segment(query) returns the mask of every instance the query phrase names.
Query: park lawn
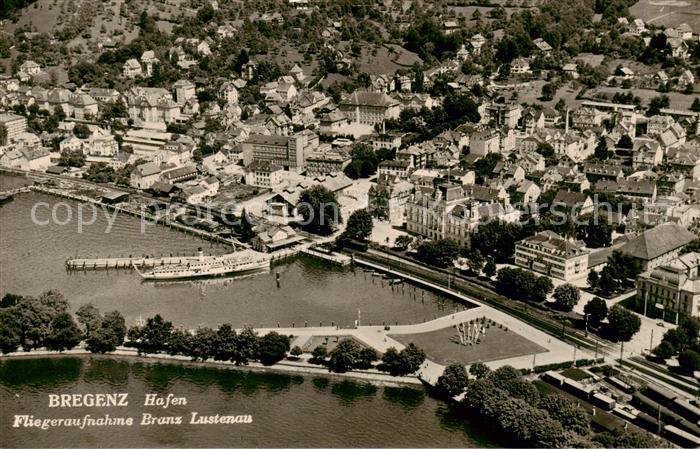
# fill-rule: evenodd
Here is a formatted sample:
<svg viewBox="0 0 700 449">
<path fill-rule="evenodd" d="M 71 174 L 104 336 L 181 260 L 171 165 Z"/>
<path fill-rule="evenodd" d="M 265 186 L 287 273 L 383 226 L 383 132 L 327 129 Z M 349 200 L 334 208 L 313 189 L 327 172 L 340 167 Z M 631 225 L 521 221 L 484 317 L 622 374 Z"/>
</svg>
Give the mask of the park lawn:
<svg viewBox="0 0 700 449">
<path fill-rule="evenodd" d="M 608 97 L 611 100 L 615 93 L 621 93 L 626 94 L 631 92 L 634 95 L 640 98 L 643 106 L 647 106 L 652 98 L 664 95 L 668 97 L 671 109 L 685 110 L 689 110 L 696 95 L 690 95 L 679 92 L 670 92 L 662 93 L 655 90 L 635 88 L 629 89 L 624 89 L 620 87 L 612 87 L 604 86 L 587 92 L 587 96 L 591 97 L 598 93 L 606 93 Z"/>
<path fill-rule="evenodd" d="M 581 381 L 592 377 L 591 375 L 582 370 L 578 368 L 573 368 L 573 367 L 565 370 L 561 372 L 562 375 L 570 379 L 577 381 Z"/>
<path fill-rule="evenodd" d="M 390 335 L 390 337 L 406 345 L 412 342 L 417 346 L 425 351 L 428 358 L 437 363 L 447 365 L 454 363 L 471 364 L 477 362 L 485 362 L 510 358 L 538 353 L 547 352 L 546 349 L 510 330 L 501 329 L 497 326 L 492 325 L 486 330 L 486 334 L 481 336 L 481 343 L 470 346 L 460 345 L 457 335 L 457 331 L 454 327 L 450 327 L 426 333 Z"/>
<path fill-rule="evenodd" d="M 342 336 L 313 336 L 303 345 L 302 349 L 304 352 L 311 353 L 316 347 L 321 346 L 325 346 L 329 354 L 336 348 L 340 341 L 348 339 L 352 339 L 362 347 L 366 347 L 365 344 L 349 335 Z"/>
</svg>

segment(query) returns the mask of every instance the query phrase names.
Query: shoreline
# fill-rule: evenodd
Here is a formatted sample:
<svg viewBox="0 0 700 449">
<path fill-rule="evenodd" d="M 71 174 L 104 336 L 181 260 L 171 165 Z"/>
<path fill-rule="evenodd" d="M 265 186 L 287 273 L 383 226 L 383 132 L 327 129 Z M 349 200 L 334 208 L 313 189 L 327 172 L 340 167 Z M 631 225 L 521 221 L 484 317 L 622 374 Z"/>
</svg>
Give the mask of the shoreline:
<svg viewBox="0 0 700 449">
<path fill-rule="evenodd" d="M 415 386 L 426 386 L 417 376 L 396 377 L 378 372 L 356 371 L 350 371 L 346 373 L 335 373 L 320 365 L 313 365 L 303 362 L 296 362 L 285 359 L 273 365 L 265 366 L 258 362 L 251 362 L 247 365 L 236 365 L 230 362 L 213 360 L 201 361 L 192 361 L 189 357 L 164 354 L 138 354 L 136 349 L 121 347 L 114 352 L 103 354 L 96 354 L 83 349 L 76 349 L 60 352 L 42 350 L 27 352 L 17 352 L 6 354 L 0 354 L 0 363 L 7 360 L 42 359 L 49 359 L 69 357 L 84 359 L 89 358 L 121 360 L 131 362 L 143 362 L 152 364 L 161 363 L 202 368 L 224 369 L 255 372 L 261 373 L 270 372 L 282 374 L 312 376 L 312 375 L 363 382 L 378 386 L 400 387 Z"/>
</svg>

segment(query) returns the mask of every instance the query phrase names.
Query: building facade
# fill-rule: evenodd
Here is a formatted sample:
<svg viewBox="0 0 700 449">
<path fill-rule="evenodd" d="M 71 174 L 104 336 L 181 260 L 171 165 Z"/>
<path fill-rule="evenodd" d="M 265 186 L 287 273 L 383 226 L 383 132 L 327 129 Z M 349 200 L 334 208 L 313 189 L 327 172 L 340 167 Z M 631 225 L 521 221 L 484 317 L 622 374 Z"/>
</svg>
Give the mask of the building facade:
<svg viewBox="0 0 700 449">
<path fill-rule="evenodd" d="M 589 252 L 582 243 L 565 239 L 551 231 L 543 231 L 516 243 L 515 258 L 516 265 L 556 278 L 569 282 L 585 279 L 588 273 L 588 258 Z"/>
</svg>

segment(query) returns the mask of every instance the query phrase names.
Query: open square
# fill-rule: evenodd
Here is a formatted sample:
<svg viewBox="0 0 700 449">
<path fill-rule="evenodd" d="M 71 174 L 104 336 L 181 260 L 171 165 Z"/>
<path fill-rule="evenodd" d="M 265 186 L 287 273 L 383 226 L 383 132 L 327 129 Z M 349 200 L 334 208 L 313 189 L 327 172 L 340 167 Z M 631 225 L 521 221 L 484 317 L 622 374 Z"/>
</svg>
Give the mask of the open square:
<svg viewBox="0 0 700 449">
<path fill-rule="evenodd" d="M 547 349 L 525 338 L 509 329 L 491 324 L 479 338 L 479 343 L 463 345 L 460 341 L 457 328 L 452 326 L 435 331 L 416 334 L 391 335 L 392 338 L 406 345 L 412 342 L 417 346 L 425 351 L 428 358 L 437 363 L 447 365 L 454 363 L 471 364 L 477 362 L 486 362 L 517 357 L 535 353 L 547 352 Z"/>
</svg>

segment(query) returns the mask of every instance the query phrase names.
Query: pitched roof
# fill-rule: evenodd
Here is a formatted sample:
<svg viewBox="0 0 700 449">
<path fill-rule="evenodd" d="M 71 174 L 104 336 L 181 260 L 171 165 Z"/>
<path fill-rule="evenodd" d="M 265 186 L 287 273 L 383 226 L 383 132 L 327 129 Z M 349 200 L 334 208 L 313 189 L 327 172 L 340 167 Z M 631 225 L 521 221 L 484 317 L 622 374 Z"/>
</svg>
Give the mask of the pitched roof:
<svg viewBox="0 0 700 449">
<path fill-rule="evenodd" d="M 357 106 L 365 106 L 388 107 L 398 104 L 395 100 L 386 94 L 381 92 L 359 91 L 355 91 L 346 98 L 341 100 L 341 104 Z"/>
<path fill-rule="evenodd" d="M 677 249 L 689 243 L 697 238 L 697 236 L 678 224 L 672 223 L 664 223 L 653 228 L 643 233 L 624 245 L 621 249 L 621 251 L 636 258 L 644 260 L 650 260 Z"/>
</svg>

